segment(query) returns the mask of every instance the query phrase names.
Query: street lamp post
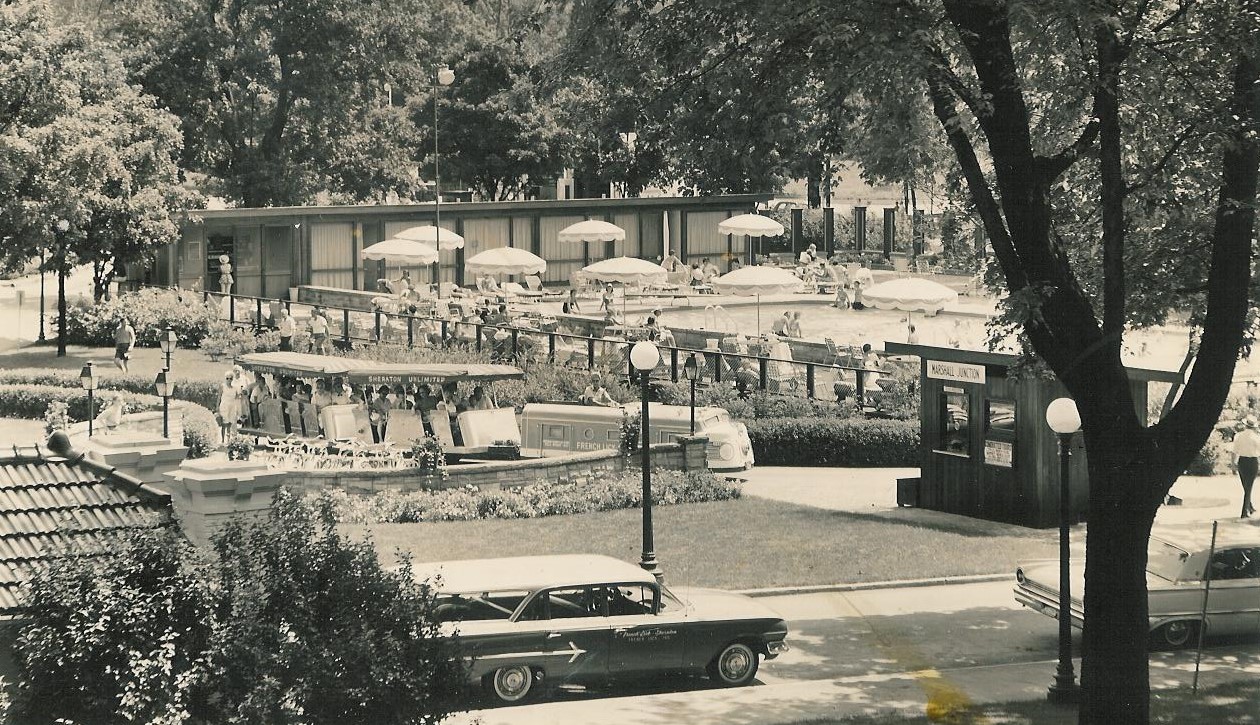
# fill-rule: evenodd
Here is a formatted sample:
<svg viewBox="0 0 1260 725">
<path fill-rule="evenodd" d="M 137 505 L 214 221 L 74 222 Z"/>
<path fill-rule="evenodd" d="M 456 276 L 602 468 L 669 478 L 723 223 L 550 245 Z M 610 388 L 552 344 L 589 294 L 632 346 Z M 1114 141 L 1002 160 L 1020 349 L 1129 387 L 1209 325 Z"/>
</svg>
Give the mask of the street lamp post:
<svg viewBox="0 0 1260 725">
<path fill-rule="evenodd" d="M 438 93 L 441 86 L 451 86 L 455 78 L 455 74 L 446 64 L 434 68 L 433 103 L 433 114 L 435 205 L 435 230 L 436 240 L 435 247 L 440 251 L 441 247 L 440 238 L 441 227 L 440 216 L 441 187 L 440 180 L 440 168 L 438 106 Z M 434 277 L 436 296 L 441 298 L 440 261 L 434 261 Z"/>
<path fill-rule="evenodd" d="M 63 236 L 69 229 L 69 221 L 60 218 L 54 225 L 55 236 L 58 242 L 58 346 L 57 357 L 64 357 L 66 353 L 66 330 L 65 332 L 67 310 L 65 290 L 66 262 L 66 253 Z M 42 331 L 43 307 L 41 298 L 41 333 Z M 43 288 L 43 276 L 41 264 L 41 293 Z"/>
<path fill-rule="evenodd" d="M 84 366 L 81 371 L 80 378 L 81 387 L 87 392 L 88 402 L 88 413 L 87 417 L 89 432 L 89 438 L 93 435 L 94 413 L 94 391 L 97 385 L 93 369 L 93 363 L 89 361 Z"/>
<path fill-rule="evenodd" d="M 1072 399 L 1064 397 L 1052 401 L 1046 408 L 1046 421 L 1058 438 L 1060 459 L 1059 566 L 1058 663 L 1054 682 L 1048 689 L 1048 700 L 1058 703 L 1076 703 L 1079 699 L 1079 688 L 1075 680 L 1072 658 L 1070 549 L 1069 544 L 1069 529 L 1071 512 L 1070 493 L 1070 448 L 1073 436 L 1080 428 L 1081 420 L 1075 403 Z"/>
<path fill-rule="evenodd" d="M 155 380 L 155 388 L 157 393 L 163 400 L 163 438 L 169 438 L 169 400 L 173 392 L 173 383 L 169 377 L 169 367 L 158 373 Z"/>
<path fill-rule="evenodd" d="M 690 434 L 695 436 L 696 426 L 696 387 L 699 374 L 699 365 L 696 354 L 693 352 L 684 363 L 683 368 L 684 375 L 690 382 Z"/>
<path fill-rule="evenodd" d="M 166 370 L 170 370 L 172 366 L 172 355 L 177 346 L 178 339 L 176 334 L 171 326 L 167 325 L 160 339 L 160 347 L 165 356 L 165 366 Z"/>
<path fill-rule="evenodd" d="M 659 350 L 651 341 L 643 340 L 635 343 L 630 352 L 630 360 L 633 367 L 641 373 L 642 406 L 641 411 L 641 455 L 643 512 L 642 517 L 642 544 L 641 567 L 653 575 L 659 582 L 663 581 L 664 576 L 658 565 L 654 551 L 652 513 L 652 499 L 650 475 L 650 425 L 649 402 L 649 383 L 651 371 L 660 363 Z"/>
</svg>

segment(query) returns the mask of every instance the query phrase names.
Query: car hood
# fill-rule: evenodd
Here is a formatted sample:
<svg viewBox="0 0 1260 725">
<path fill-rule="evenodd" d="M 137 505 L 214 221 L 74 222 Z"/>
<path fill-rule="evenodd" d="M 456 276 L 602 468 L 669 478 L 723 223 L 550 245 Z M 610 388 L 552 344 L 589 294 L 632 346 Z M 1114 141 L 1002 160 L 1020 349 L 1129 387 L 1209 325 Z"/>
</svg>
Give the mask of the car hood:
<svg viewBox="0 0 1260 725">
<path fill-rule="evenodd" d="M 759 601 L 745 595 L 720 590 L 688 587 L 670 588 L 673 593 L 690 604 L 696 617 L 703 619 L 753 618 L 766 619 L 782 619 L 781 615 Z"/>
<path fill-rule="evenodd" d="M 1040 561 L 1024 565 L 1020 567 L 1027 579 L 1045 589 L 1057 592 L 1059 584 L 1059 566 L 1057 561 Z M 1083 601 L 1084 583 L 1084 565 L 1074 564 L 1070 570 L 1073 601 Z M 1169 582 L 1147 571 L 1146 578 L 1147 590 L 1169 586 Z"/>
</svg>

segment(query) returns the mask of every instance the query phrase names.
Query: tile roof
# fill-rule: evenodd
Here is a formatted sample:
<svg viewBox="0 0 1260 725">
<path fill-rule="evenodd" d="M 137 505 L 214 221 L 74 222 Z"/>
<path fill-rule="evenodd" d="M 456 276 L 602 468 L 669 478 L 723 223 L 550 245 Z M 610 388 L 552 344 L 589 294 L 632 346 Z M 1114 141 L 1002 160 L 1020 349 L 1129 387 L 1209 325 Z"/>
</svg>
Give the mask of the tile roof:
<svg viewBox="0 0 1260 725">
<path fill-rule="evenodd" d="M 95 462 L 40 455 L 0 458 L 0 615 L 13 615 L 21 610 L 24 585 L 42 561 L 63 555 L 97 556 L 109 551 L 115 535 L 121 531 L 166 525 L 172 520 L 169 499 Z"/>
</svg>

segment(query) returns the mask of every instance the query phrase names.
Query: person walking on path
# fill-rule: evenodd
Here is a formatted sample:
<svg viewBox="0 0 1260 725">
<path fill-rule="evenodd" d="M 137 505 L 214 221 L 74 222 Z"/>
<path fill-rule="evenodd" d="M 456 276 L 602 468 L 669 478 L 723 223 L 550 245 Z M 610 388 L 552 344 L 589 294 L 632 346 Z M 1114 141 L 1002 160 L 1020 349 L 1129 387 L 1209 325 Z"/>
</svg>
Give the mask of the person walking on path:
<svg viewBox="0 0 1260 725">
<path fill-rule="evenodd" d="M 388 397 L 389 387 L 382 386 L 377 391 L 378 397 L 369 403 L 369 420 L 374 443 L 381 443 L 385 442 L 391 407 Z"/>
<path fill-rule="evenodd" d="M 123 318 L 116 329 L 114 338 L 115 344 L 115 365 L 124 373 L 128 372 L 128 362 L 131 350 L 136 342 L 136 333 L 128 319 Z"/>
<path fill-rule="evenodd" d="M 1243 490 L 1241 517 L 1246 518 L 1256 512 L 1251 502 L 1251 493 L 1260 460 L 1260 435 L 1257 431 L 1257 419 L 1248 415 L 1239 425 L 1233 441 L 1233 457 Z"/>
<path fill-rule="evenodd" d="M 235 384 L 235 379 L 232 371 L 228 371 L 219 389 L 220 399 L 217 411 L 217 416 L 221 434 L 221 442 L 226 443 L 228 436 L 232 434 L 240 416 L 239 393 Z"/>
<path fill-rule="evenodd" d="M 282 307 L 278 313 L 277 329 L 279 333 L 280 339 L 279 347 L 280 351 L 292 351 L 292 339 L 295 333 L 296 329 L 294 318 Z"/>
</svg>

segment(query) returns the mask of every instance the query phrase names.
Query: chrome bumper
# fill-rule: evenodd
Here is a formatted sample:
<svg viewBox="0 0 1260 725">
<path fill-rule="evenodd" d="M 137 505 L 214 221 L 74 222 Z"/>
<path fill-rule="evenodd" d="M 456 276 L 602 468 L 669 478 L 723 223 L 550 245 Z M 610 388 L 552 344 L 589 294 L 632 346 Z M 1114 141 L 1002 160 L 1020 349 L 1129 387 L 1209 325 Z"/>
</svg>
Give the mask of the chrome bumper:
<svg viewBox="0 0 1260 725">
<path fill-rule="evenodd" d="M 767 660 L 789 651 L 790 647 L 784 639 L 780 641 L 767 643 Z"/>
</svg>

